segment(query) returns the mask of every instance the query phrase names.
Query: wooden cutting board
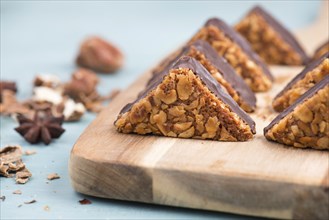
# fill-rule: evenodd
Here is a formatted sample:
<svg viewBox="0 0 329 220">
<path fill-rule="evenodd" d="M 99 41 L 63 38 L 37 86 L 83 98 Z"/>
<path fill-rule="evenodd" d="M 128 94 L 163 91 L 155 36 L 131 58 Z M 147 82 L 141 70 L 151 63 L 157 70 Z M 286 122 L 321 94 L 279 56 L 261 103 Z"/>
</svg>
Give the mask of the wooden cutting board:
<svg viewBox="0 0 329 220">
<path fill-rule="evenodd" d="M 77 141 L 72 150 L 69 165 L 69 170 L 72 184 L 75 190 L 81 193 L 99 197 L 202 209 L 229 212 L 257 216 L 284 218 L 329 219 L 329 151 L 323 151 L 296 149 L 267 141 L 263 135 L 263 129 L 277 114 L 271 109 L 271 100 L 286 84 L 294 76 L 301 71 L 302 67 L 276 67 L 270 68 L 277 79 L 270 93 L 257 94 L 258 106 L 257 111 L 251 115 L 257 125 L 257 133 L 253 141 L 243 142 L 225 142 L 182 139 L 153 136 L 144 136 L 129 134 L 123 134 L 116 132 L 113 123 L 122 107 L 127 103 L 134 100 L 139 91 L 143 89 L 147 80 L 151 76 L 150 71 L 144 74 L 128 88 L 117 96 L 104 111 L 102 111 L 83 133 Z M 308 51 L 313 51 L 316 46 L 324 41 L 328 34 L 328 10 L 323 10 L 318 20 L 311 26 L 299 31 L 297 35 Z"/>
</svg>

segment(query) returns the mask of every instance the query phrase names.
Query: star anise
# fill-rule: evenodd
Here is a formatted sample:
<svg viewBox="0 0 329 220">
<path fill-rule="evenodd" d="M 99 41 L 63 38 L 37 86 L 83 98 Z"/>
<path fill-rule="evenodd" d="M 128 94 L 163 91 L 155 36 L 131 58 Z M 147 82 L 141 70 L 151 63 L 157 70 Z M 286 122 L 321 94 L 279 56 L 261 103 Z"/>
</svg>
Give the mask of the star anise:
<svg viewBox="0 0 329 220">
<path fill-rule="evenodd" d="M 17 119 L 20 125 L 20 126 L 15 129 L 19 134 L 23 136 L 25 140 L 32 144 L 37 143 L 41 141 L 48 145 L 51 141 L 51 139 L 55 138 L 59 138 L 65 130 L 61 126 L 64 120 L 63 116 L 61 117 L 54 117 L 50 110 L 45 111 L 36 111 L 33 120 L 23 115 L 18 115 Z"/>
</svg>

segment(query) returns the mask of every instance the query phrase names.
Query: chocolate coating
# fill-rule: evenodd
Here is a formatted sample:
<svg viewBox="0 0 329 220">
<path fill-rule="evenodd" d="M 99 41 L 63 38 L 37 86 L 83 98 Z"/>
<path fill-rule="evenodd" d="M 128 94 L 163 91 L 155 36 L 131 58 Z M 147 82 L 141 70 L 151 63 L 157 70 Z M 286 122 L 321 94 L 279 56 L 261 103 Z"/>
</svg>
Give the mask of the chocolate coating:
<svg viewBox="0 0 329 220">
<path fill-rule="evenodd" d="M 257 133 L 256 132 L 255 127 L 255 123 L 249 115 L 242 110 L 232 98 L 232 97 L 227 94 L 222 87 L 211 75 L 198 61 L 190 57 L 184 56 L 177 61 L 170 69 L 188 68 L 188 69 L 192 70 L 194 74 L 198 76 L 208 89 L 218 98 L 228 105 L 230 109 L 234 112 L 245 122 L 249 125 L 253 134 Z M 161 73 L 156 74 L 152 81 L 139 95 L 135 101 L 126 105 L 120 112 L 120 114 L 123 114 L 131 109 L 133 105 L 142 99 L 146 97 L 148 93 L 156 88 L 162 81 L 164 76 L 168 74 L 168 68 Z"/>
<path fill-rule="evenodd" d="M 297 82 L 305 77 L 306 74 L 310 71 L 311 71 L 319 65 L 326 59 L 329 58 L 329 52 L 328 52 L 322 56 L 318 59 L 314 61 L 309 64 L 297 75 L 290 81 L 282 91 L 278 93 L 274 99 L 278 98 L 279 97 L 285 93 L 288 90 Z"/>
<path fill-rule="evenodd" d="M 302 63 L 305 64 L 310 60 L 304 50 L 293 35 L 292 36 L 291 32 L 287 29 L 273 17 L 266 11 L 261 7 L 260 6 L 256 6 L 249 12 L 251 13 L 255 13 L 263 17 L 266 22 L 280 35 L 282 39 L 286 42 L 298 53 L 302 60 Z"/>
<path fill-rule="evenodd" d="M 256 65 L 260 66 L 263 71 L 263 72 L 272 82 L 274 79 L 268 68 L 264 62 L 261 59 L 252 49 L 249 43 L 237 32 L 231 27 L 227 25 L 224 21 L 217 18 L 211 18 L 213 19 L 209 19 L 206 23 L 205 26 L 214 26 L 218 28 L 220 30 L 229 38 L 237 44 L 239 45 L 239 46 L 245 53 L 249 58 L 250 59 L 256 63 Z"/>
<path fill-rule="evenodd" d="M 327 75 L 327 76 L 314 86 L 305 93 L 294 102 L 294 104 L 293 104 L 287 108 L 276 117 L 269 125 L 264 128 L 264 135 L 276 124 L 290 113 L 294 111 L 294 110 L 297 106 L 313 96 L 320 90 L 324 88 L 325 86 L 329 84 L 329 75 Z"/>
</svg>

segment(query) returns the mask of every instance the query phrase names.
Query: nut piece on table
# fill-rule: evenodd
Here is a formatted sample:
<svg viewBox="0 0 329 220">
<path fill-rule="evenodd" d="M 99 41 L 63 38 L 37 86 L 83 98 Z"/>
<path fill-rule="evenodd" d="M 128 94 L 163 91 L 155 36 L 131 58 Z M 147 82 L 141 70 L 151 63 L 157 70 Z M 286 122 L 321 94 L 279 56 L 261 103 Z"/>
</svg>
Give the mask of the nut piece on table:
<svg viewBox="0 0 329 220">
<path fill-rule="evenodd" d="M 117 130 L 123 133 L 152 134 L 173 137 L 185 138 L 208 139 L 226 141 L 246 141 L 252 139 L 255 132 L 255 123 L 237 104 L 224 90 L 222 87 L 198 61 L 193 58 L 185 56 L 179 59 L 176 64 L 169 69 L 165 75 L 157 74 L 157 79 L 144 90 L 138 97 L 136 101 L 125 106 L 121 111 L 115 123 Z"/>
<path fill-rule="evenodd" d="M 307 55 L 292 33 L 291 33 L 279 22 L 260 6 L 255 6 L 234 28 L 243 36 L 247 39 L 256 53 L 265 60 L 265 62 L 269 64 L 282 65 L 302 65 L 307 63 L 309 59 Z"/>
<path fill-rule="evenodd" d="M 318 59 L 322 56 L 328 52 L 329 52 L 329 39 L 328 41 L 324 43 L 320 46 L 318 47 L 314 53 L 313 58 L 313 60 L 317 60 Z"/>
<path fill-rule="evenodd" d="M 197 40 L 203 40 L 208 42 L 217 52 L 219 56 L 223 56 L 227 61 L 234 69 L 236 73 L 240 75 L 245 81 L 248 86 L 255 92 L 261 92 L 268 91 L 272 85 L 273 77 L 265 63 L 261 59 L 252 49 L 248 42 L 237 32 L 223 21 L 217 18 L 213 18 L 208 20 L 204 26 L 193 36 L 189 43 L 193 43 Z"/>
<path fill-rule="evenodd" d="M 17 145 L 13 145 L 11 146 L 7 146 L 3 148 L 0 149 L 1 161 L 2 162 L 7 164 L 13 162 L 17 161 L 21 159 L 23 153 L 22 148 L 21 146 Z"/>
<path fill-rule="evenodd" d="M 76 62 L 79 66 L 92 69 L 97 72 L 106 73 L 112 73 L 116 71 L 122 67 L 124 59 L 123 55 L 120 50 L 110 43 L 98 37 L 90 37 L 83 42 L 80 49 Z"/>
<path fill-rule="evenodd" d="M 300 148 L 306 148 L 308 147 L 323 150 L 329 150 L 329 117 L 328 113 L 329 105 L 329 74 L 322 80 L 304 94 L 292 105 L 283 112 L 278 115 L 268 126 L 264 128 L 264 135 L 269 140 Z"/>
<path fill-rule="evenodd" d="M 16 175 L 16 183 L 20 184 L 24 184 L 28 181 L 31 176 L 32 178 L 32 174 L 28 169 L 24 168 L 24 169 L 17 172 Z"/>
<path fill-rule="evenodd" d="M 103 98 L 97 93 L 96 87 L 99 81 L 97 75 L 93 72 L 89 70 L 82 68 L 73 73 L 70 83 L 69 81 L 64 87 L 64 94 L 68 96 L 77 102 L 81 102 L 85 107 L 89 111 L 98 112 L 104 108 L 102 104 Z"/>
<path fill-rule="evenodd" d="M 73 121 L 78 121 L 82 117 L 86 110 L 83 104 L 81 103 L 77 103 L 73 100 L 71 99 L 67 99 L 64 103 L 63 109 L 64 121 L 68 121 L 72 122 Z"/>
<path fill-rule="evenodd" d="M 32 100 L 39 103 L 42 103 L 47 102 L 56 105 L 57 105 L 64 101 L 63 100 L 62 91 L 60 90 L 55 90 L 55 89 L 43 86 L 39 86 L 41 87 L 35 87 L 33 90 L 34 96 L 33 94 Z"/>
<path fill-rule="evenodd" d="M 218 56 L 217 52 L 212 48 L 210 44 L 202 40 L 198 40 L 193 43 L 184 47 L 177 56 L 174 56 L 168 59 L 166 64 L 163 63 L 157 67 L 153 73 L 153 77 L 149 80 L 148 85 L 152 83 L 157 78 L 156 74 L 166 74 L 166 69 L 170 68 L 180 57 L 184 56 L 188 56 L 192 57 L 201 63 L 216 80 L 224 87 L 227 92 L 238 104 L 241 108 L 247 112 L 253 112 L 256 107 L 256 99 L 255 95 L 249 87 L 244 81 L 242 77 L 238 75 L 232 67 L 222 56 Z"/>
<path fill-rule="evenodd" d="M 3 148 L 0 149 L 0 176 L 11 177 L 15 174 L 16 174 L 16 182 L 20 184 L 25 184 L 29 179 L 32 175 L 28 170 L 25 165 L 22 161 L 21 159 L 22 155 L 22 151 L 21 146 L 17 145 L 13 145 L 15 146 L 7 146 Z"/>
<path fill-rule="evenodd" d="M 9 81 L 0 81 L 0 104 L 2 101 L 3 91 L 7 90 L 11 91 L 15 94 L 17 91 L 17 87 L 15 82 Z"/>
<path fill-rule="evenodd" d="M 27 114 L 31 113 L 31 111 L 28 107 L 21 103 L 17 101 L 16 97 L 14 92 L 10 90 L 3 90 L 1 95 L 2 97 L 2 99 L 0 103 L 0 113 L 1 115 L 10 116 L 17 114 Z"/>
<path fill-rule="evenodd" d="M 60 179 L 60 176 L 56 173 L 50 173 L 52 174 L 48 174 L 47 179 L 50 180 Z"/>
<path fill-rule="evenodd" d="M 96 90 L 97 83 L 98 85 L 99 80 L 95 73 L 89 70 L 80 68 L 72 74 L 72 76 L 71 81 L 65 84 L 64 89 L 64 94 L 75 100 L 75 101 L 82 102 L 82 98 L 80 97 L 84 97 L 87 96 L 88 97 L 98 92 Z"/>
<path fill-rule="evenodd" d="M 58 76 L 51 74 L 40 74 L 36 76 L 33 83 L 35 87 L 44 87 L 57 88 L 61 85 L 61 81 Z"/>
<path fill-rule="evenodd" d="M 288 83 L 286 87 L 275 97 L 272 104 L 274 109 L 279 112 L 283 111 L 285 109 L 291 105 L 308 90 L 313 87 L 316 83 L 320 82 L 325 76 L 329 75 L 329 52 L 323 56 L 307 65 L 304 70 Z"/>
</svg>

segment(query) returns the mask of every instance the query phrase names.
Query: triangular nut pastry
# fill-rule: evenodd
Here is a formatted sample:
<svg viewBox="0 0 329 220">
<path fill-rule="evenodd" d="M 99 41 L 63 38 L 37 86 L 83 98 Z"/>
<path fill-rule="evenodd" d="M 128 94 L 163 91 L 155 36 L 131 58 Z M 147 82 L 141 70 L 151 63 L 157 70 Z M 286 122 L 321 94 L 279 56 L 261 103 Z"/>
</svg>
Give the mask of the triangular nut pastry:
<svg viewBox="0 0 329 220">
<path fill-rule="evenodd" d="M 220 85 L 200 63 L 191 57 L 182 57 L 164 76 L 159 74 L 157 79 L 147 86 L 134 102 L 127 105 L 122 109 L 115 123 L 117 130 L 123 133 L 153 134 L 172 137 L 187 138 L 208 139 L 226 141 L 245 141 L 253 138 L 253 134 L 255 134 L 255 123 L 237 104 L 223 89 Z"/>
<path fill-rule="evenodd" d="M 304 148 L 309 147 L 317 149 L 329 149 L 329 116 L 328 112 L 329 106 L 329 75 L 322 80 L 300 97 L 296 102 L 281 113 L 266 127 L 264 129 L 264 135 L 269 140 L 296 147 Z"/>
<path fill-rule="evenodd" d="M 240 34 L 246 38 L 251 45 L 253 49 L 258 55 L 264 59 L 266 63 L 270 64 L 281 65 L 302 65 L 307 63 L 309 59 L 305 52 L 294 36 L 279 22 L 260 6 L 256 6 L 234 27 Z"/>
</svg>

